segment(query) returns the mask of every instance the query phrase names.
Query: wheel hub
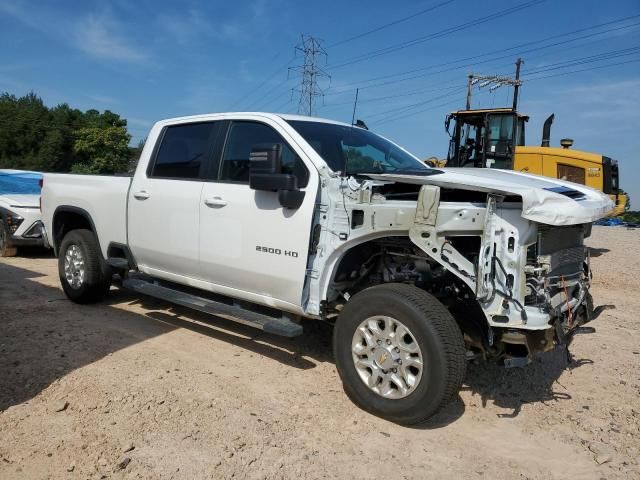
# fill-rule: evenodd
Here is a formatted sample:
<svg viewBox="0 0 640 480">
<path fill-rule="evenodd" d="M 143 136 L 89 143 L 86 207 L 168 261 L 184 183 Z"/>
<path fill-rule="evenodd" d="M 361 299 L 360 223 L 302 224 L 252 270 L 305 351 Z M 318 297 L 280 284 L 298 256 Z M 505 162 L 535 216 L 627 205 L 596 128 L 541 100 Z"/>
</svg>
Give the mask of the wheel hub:
<svg viewBox="0 0 640 480">
<path fill-rule="evenodd" d="M 396 353 L 395 350 L 389 347 L 382 346 L 374 349 L 372 357 L 375 364 L 380 368 L 384 370 L 389 370 L 395 366 L 396 368 L 398 365 L 398 361 L 400 357 L 399 353 Z"/>
<path fill-rule="evenodd" d="M 356 370 L 362 381 L 372 390 L 383 397 L 393 399 L 403 398 L 415 391 L 422 377 L 423 365 L 423 359 L 421 351 L 415 337 L 408 327 L 398 320 L 388 316 L 374 316 L 368 318 L 361 323 L 354 333 L 352 343 L 352 356 Z"/>
<path fill-rule="evenodd" d="M 78 246 L 72 243 L 67 249 L 64 260 L 64 271 L 67 282 L 73 289 L 78 289 L 83 285 L 85 276 L 85 261 L 82 252 Z"/>
</svg>

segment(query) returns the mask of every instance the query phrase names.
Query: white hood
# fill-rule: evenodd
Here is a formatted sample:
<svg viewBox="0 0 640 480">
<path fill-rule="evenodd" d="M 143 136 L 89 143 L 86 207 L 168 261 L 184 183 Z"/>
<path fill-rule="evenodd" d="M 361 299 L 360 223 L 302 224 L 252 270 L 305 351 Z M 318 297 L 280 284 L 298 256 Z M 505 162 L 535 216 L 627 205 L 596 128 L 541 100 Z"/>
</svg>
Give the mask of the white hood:
<svg viewBox="0 0 640 480">
<path fill-rule="evenodd" d="M 478 168 L 444 168 L 438 170 L 444 173 L 422 176 L 393 174 L 367 175 L 372 178 L 413 184 L 436 185 L 441 187 L 512 195 L 516 195 L 522 198 L 522 217 L 535 222 L 551 225 L 568 225 L 594 222 L 603 217 L 614 208 L 614 203 L 603 193 L 582 185 L 541 176 L 505 170 Z M 550 189 L 565 190 L 565 193 L 557 193 Z M 568 194 L 579 198 L 572 198 Z M 578 191 L 581 195 L 575 195 Z"/>
<path fill-rule="evenodd" d="M 39 208 L 39 203 L 40 195 L 36 194 L 15 194 L 11 193 L 11 194 L 0 195 L 0 199 L 2 199 L 4 203 L 11 205 L 22 207 L 32 207 Z"/>
</svg>

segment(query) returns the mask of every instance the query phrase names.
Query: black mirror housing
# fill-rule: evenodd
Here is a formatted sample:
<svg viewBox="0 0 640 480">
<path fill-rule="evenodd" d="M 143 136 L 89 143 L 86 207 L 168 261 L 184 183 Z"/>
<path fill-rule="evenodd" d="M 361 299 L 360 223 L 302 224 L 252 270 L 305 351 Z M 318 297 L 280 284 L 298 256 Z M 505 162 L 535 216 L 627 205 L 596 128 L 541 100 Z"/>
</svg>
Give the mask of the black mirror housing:
<svg viewBox="0 0 640 480">
<path fill-rule="evenodd" d="M 300 190 L 279 190 L 278 195 L 279 202 L 284 208 L 291 209 L 298 209 L 302 204 L 305 196 L 305 192 Z"/>
<path fill-rule="evenodd" d="M 300 207 L 304 198 L 305 192 L 298 189 L 297 178 L 295 175 L 287 174 L 282 173 L 282 166 L 281 162 L 282 150 L 281 144 L 270 144 L 262 145 L 254 145 L 250 154 L 250 166 L 249 185 L 252 190 L 277 192 L 279 201 L 284 208 L 295 209 Z"/>
<path fill-rule="evenodd" d="M 282 169 L 281 165 L 282 147 L 280 144 L 257 144 L 252 147 L 249 160 L 250 162 L 250 170 L 251 174 L 280 174 Z"/>
<path fill-rule="evenodd" d="M 250 172 L 250 188 L 255 190 L 276 192 L 282 190 L 298 190 L 297 179 L 294 175 L 278 173 L 277 174 L 259 173 Z"/>
</svg>

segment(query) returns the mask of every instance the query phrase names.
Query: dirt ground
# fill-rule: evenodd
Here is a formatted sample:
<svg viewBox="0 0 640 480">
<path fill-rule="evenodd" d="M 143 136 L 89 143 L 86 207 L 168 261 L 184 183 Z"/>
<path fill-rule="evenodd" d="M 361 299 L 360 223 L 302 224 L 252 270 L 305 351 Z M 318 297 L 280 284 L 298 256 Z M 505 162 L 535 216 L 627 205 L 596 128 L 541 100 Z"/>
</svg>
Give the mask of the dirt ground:
<svg viewBox="0 0 640 480">
<path fill-rule="evenodd" d="M 575 360 L 567 368 L 563 351 L 543 355 L 527 368 L 506 370 L 493 365 L 471 365 L 460 397 L 433 420 L 416 428 L 401 427 L 372 416 L 356 408 L 345 395 L 331 359 L 330 328 L 316 324 L 305 324 L 305 336 L 284 340 L 245 327 L 114 289 L 108 300 L 96 306 L 76 306 L 66 300 L 58 284 L 56 260 L 38 252 L 24 252 L 28 257 L 0 259 L 0 479 L 89 478 L 226 478 L 253 479 L 372 478 L 417 479 L 431 478 L 560 479 L 640 478 L 640 283 L 640 231 L 597 226 L 590 241 L 595 272 L 593 292 L 596 304 L 614 304 L 593 325 L 595 332 L 579 334 L 571 348 Z"/>
</svg>

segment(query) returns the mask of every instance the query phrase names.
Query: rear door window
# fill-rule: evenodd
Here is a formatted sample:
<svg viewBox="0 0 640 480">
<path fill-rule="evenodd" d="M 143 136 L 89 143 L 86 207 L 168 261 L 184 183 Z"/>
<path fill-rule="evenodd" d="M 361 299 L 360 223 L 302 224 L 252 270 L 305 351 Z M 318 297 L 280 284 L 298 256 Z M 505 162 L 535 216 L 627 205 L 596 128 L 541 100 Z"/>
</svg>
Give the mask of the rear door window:
<svg viewBox="0 0 640 480">
<path fill-rule="evenodd" d="M 202 179 L 204 168 L 212 158 L 213 143 L 220 128 L 220 122 L 204 122 L 175 125 L 166 127 L 163 137 L 150 173 L 151 177 L 157 178 L 180 179 Z"/>
</svg>

